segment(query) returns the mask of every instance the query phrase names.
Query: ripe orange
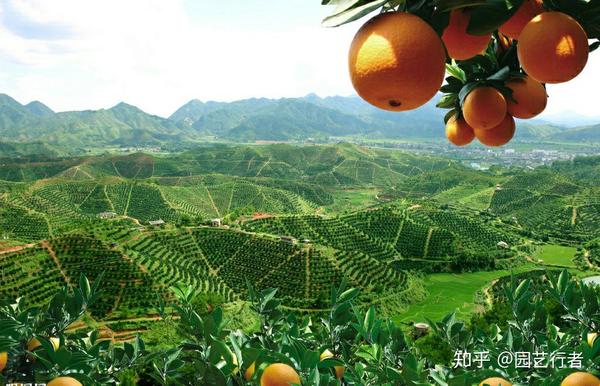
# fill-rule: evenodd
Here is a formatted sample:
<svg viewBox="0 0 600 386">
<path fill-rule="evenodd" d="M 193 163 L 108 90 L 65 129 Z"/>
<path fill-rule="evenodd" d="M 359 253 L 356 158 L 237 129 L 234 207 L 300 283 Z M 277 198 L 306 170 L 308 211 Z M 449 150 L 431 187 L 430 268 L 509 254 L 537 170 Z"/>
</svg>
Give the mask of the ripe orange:
<svg viewBox="0 0 600 386">
<path fill-rule="evenodd" d="M 513 39 L 518 39 L 521 32 L 528 22 L 543 11 L 543 0 L 525 0 L 514 14 L 499 28 L 499 32 Z"/>
<path fill-rule="evenodd" d="M 345 370 L 344 366 L 334 366 L 335 371 L 337 380 L 338 379 L 342 379 L 344 375 L 345 371 Z M 334 357 L 333 353 L 327 349 L 320 355 L 320 360 L 322 360 Z"/>
<path fill-rule="evenodd" d="M 491 34 L 481 35 L 472 35 L 467 33 L 467 28 L 471 17 L 468 10 L 464 9 L 456 9 L 451 12 L 449 23 L 442 34 L 442 38 L 449 56 L 457 60 L 465 60 L 473 57 L 483 52 L 487 47 L 491 39 Z"/>
<path fill-rule="evenodd" d="M 5 369 L 8 359 L 8 353 L 6 352 L 0 352 L 0 372 L 1 372 Z"/>
<path fill-rule="evenodd" d="M 288 386 L 293 383 L 300 384 L 301 382 L 300 378 L 297 372 L 290 366 L 285 364 L 279 363 L 275 363 L 268 366 L 263 372 L 260 382 L 260 386 Z"/>
<path fill-rule="evenodd" d="M 525 77 L 527 78 L 509 80 L 505 85 L 513 91 L 512 97 L 516 102 L 516 103 L 509 99 L 507 101 L 507 105 L 508 113 L 514 117 L 524 119 L 529 119 L 534 117 L 541 113 L 545 108 L 547 104 L 547 96 L 545 87 L 541 83 L 530 77 Z"/>
<path fill-rule="evenodd" d="M 473 128 L 467 124 L 463 118 L 457 119 L 455 115 L 448 120 L 446 127 L 446 136 L 450 142 L 457 146 L 464 146 L 472 142 L 475 136 Z"/>
<path fill-rule="evenodd" d="M 349 54 L 349 69 L 352 83 L 360 97 L 379 108 L 392 111 L 402 111 L 414 109 L 429 101 L 438 91 L 444 79 L 446 57 L 442 42 L 436 33 L 427 23 L 417 16 L 401 12 L 388 12 L 376 16 L 365 23 L 357 33 L 352 42 Z"/>
<path fill-rule="evenodd" d="M 59 377 L 54 379 L 47 384 L 47 386 L 83 386 L 80 382 L 75 379 L 71 377 Z"/>
<path fill-rule="evenodd" d="M 596 386 L 600 385 L 600 379 L 593 375 L 589 373 L 583 372 L 575 372 L 566 377 L 561 383 L 561 386 Z"/>
<path fill-rule="evenodd" d="M 33 351 L 41 346 L 40 342 L 37 338 L 33 338 L 28 342 L 27 346 L 27 350 L 29 351 Z M 55 337 L 50 337 L 49 340 L 53 347 L 56 352 L 59 349 L 60 345 L 60 339 Z"/>
<path fill-rule="evenodd" d="M 513 117 L 507 114 L 504 119 L 500 124 L 493 128 L 488 130 L 482 130 L 474 129 L 475 136 L 481 143 L 487 146 L 500 146 L 504 145 L 510 141 L 513 137 L 515 132 L 515 122 Z"/>
<path fill-rule="evenodd" d="M 492 87 L 478 87 L 471 91 L 465 99 L 463 107 L 463 113 L 465 121 L 474 129 L 483 130 L 492 128 L 500 124 L 507 114 L 507 104 L 503 95 L 496 89 Z"/>
<path fill-rule="evenodd" d="M 246 370 L 244 374 L 244 377 L 246 381 L 249 381 L 253 376 L 255 372 L 255 366 L 256 366 L 255 362 L 252 362 L 251 364 Z"/>
<path fill-rule="evenodd" d="M 491 386 L 512 386 L 512 383 L 502 378 L 498 377 L 492 377 L 486 379 L 480 383 L 480 386 L 488 385 Z"/>
<path fill-rule="evenodd" d="M 560 83 L 568 81 L 577 76 L 584 68 L 587 62 L 589 50 L 587 35 L 579 23 L 568 15 L 560 12 L 544 12 L 532 19 L 525 27 L 521 33 L 517 50 L 519 60 L 523 68 L 528 75 L 543 83 Z"/>
</svg>

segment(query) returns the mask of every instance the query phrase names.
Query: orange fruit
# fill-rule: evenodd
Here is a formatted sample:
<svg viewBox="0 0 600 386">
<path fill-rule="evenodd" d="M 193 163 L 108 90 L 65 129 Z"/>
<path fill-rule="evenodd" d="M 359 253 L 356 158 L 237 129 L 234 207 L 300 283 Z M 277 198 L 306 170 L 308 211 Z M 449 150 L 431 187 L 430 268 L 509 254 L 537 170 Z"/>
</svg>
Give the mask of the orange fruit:
<svg viewBox="0 0 600 386">
<path fill-rule="evenodd" d="M 480 386 L 488 385 L 491 386 L 512 386 L 512 383 L 502 378 L 498 377 L 492 377 L 486 379 L 480 383 Z"/>
<path fill-rule="evenodd" d="M 426 103 L 437 93 L 444 79 L 446 57 L 442 42 L 434 30 L 427 23 L 417 16 L 401 12 L 388 12 L 376 16 L 365 23 L 357 33 L 352 42 L 349 54 L 349 70 L 352 83 L 359 96 L 371 104 L 385 110 L 402 111 L 414 109 Z"/>
<path fill-rule="evenodd" d="M 487 146 L 500 146 L 504 145 L 510 141 L 513 137 L 515 132 L 515 122 L 513 117 L 507 114 L 504 119 L 500 124 L 495 127 L 491 129 L 485 130 L 474 129 L 475 137 L 483 144 Z"/>
<path fill-rule="evenodd" d="M 29 351 L 33 351 L 41 346 L 40 342 L 37 338 L 33 338 L 28 342 L 27 346 L 27 350 Z M 60 344 L 60 339 L 55 337 L 50 337 L 49 340 L 55 351 L 59 350 Z"/>
<path fill-rule="evenodd" d="M 506 52 L 513 42 L 514 41 L 513 39 L 501 34 L 498 35 L 499 39 L 498 43 L 499 43 L 496 49 L 496 56 L 498 57 L 502 54 Z"/>
<path fill-rule="evenodd" d="M 263 372 L 260 382 L 260 386 L 288 386 L 291 384 L 300 384 L 301 382 L 300 378 L 297 372 L 290 366 L 286 364 L 279 363 L 275 363 L 268 366 Z"/>
<path fill-rule="evenodd" d="M 543 0 L 525 0 L 514 14 L 499 28 L 499 32 L 513 39 L 518 39 L 521 32 L 528 22 L 543 11 Z"/>
<path fill-rule="evenodd" d="M 0 352 L 0 372 L 1 372 L 5 369 L 8 359 L 8 353 L 6 352 Z"/>
<path fill-rule="evenodd" d="M 471 91 L 465 99 L 463 107 L 463 115 L 465 120 L 472 128 L 481 130 L 490 129 L 498 125 L 504 119 L 507 112 L 507 105 L 506 100 L 502 94 L 496 89 L 492 87 L 478 87 Z"/>
<path fill-rule="evenodd" d="M 487 47 L 491 39 L 491 34 L 481 35 L 472 35 L 467 33 L 467 28 L 471 17 L 469 11 L 464 9 L 456 9 L 451 12 L 449 23 L 441 36 L 450 57 L 457 60 L 465 60 L 473 57 L 483 52 Z"/>
<path fill-rule="evenodd" d="M 464 146 L 472 142 L 475 136 L 472 126 L 469 126 L 463 118 L 457 119 L 455 115 L 448 120 L 446 127 L 446 136 L 450 142 L 457 146 Z"/>
<path fill-rule="evenodd" d="M 246 381 L 249 381 L 253 376 L 255 372 L 255 368 L 256 366 L 255 362 L 252 362 L 251 364 L 246 370 L 244 374 L 244 377 Z"/>
<path fill-rule="evenodd" d="M 593 375 L 589 373 L 583 372 L 576 372 L 569 375 L 561 382 L 561 386 L 596 386 L 600 385 L 600 379 Z"/>
<path fill-rule="evenodd" d="M 342 379 L 344 375 L 345 371 L 345 370 L 344 366 L 334 366 L 335 373 L 337 379 Z M 326 349 L 320 356 L 320 360 L 322 360 L 335 357 L 334 356 L 333 354 L 330 350 Z"/>
<path fill-rule="evenodd" d="M 71 377 L 59 377 L 54 379 L 47 384 L 47 386 L 83 386 L 80 382 L 75 379 Z"/>
<path fill-rule="evenodd" d="M 542 83 L 560 83 L 568 81 L 577 76 L 583 69 L 587 62 L 589 50 L 587 35 L 579 23 L 568 15 L 560 12 L 544 12 L 533 18 L 521 32 L 517 49 L 518 57 L 522 67 L 528 75 Z"/>
<path fill-rule="evenodd" d="M 507 81 L 505 85 L 513 91 L 512 97 L 516 102 L 516 103 L 509 99 L 507 99 L 507 107 L 508 113 L 514 117 L 524 119 L 530 119 L 540 114 L 545 108 L 547 104 L 547 96 L 545 87 L 541 83 L 530 77 L 526 77 L 522 79 L 519 78 Z"/>
</svg>

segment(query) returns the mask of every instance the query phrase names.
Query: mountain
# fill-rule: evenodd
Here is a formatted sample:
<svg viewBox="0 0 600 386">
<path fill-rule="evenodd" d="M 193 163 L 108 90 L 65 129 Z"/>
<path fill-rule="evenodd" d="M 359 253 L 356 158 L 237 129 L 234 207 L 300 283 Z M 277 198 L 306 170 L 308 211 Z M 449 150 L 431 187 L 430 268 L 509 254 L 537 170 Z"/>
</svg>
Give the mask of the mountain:
<svg viewBox="0 0 600 386">
<path fill-rule="evenodd" d="M 380 110 L 368 104 L 358 97 L 344 97 L 340 96 L 321 98 L 313 93 L 302 98 L 264 99 L 247 99 L 229 103 L 190 101 L 175 112 L 170 119 L 189 125 L 198 134 L 213 134 L 232 140 L 244 141 L 261 139 L 266 140 L 290 140 L 305 139 L 311 137 L 322 138 L 334 136 L 368 135 L 387 138 L 423 138 L 438 137 L 443 127 L 442 121 L 444 112 L 436 108 L 434 100 L 419 109 L 400 114 Z"/>
<path fill-rule="evenodd" d="M 518 129 L 516 135 L 516 139 L 526 141 L 530 141 L 551 140 L 553 136 L 557 135 L 565 131 L 565 128 L 550 124 L 547 123 L 533 124 L 530 122 L 522 120 L 517 120 L 517 125 Z"/>
<path fill-rule="evenodd" d="M 121 103 L 109 109 L 64 112 L 56 113 L 40 102 L 33 102 L 24 106 L 7 96 L 3 94 L 0 98 L 0 139 L 16 141 L 42 141 L 54 144 L 73 146 L 122 145 L 156 145 L 166 142 L 173 142 L 181 140 L 184 134 L 180 125 L 170 120 L 145 113 L 137 107 Z"/>
<path fill-rule="evenodd" d="M 5 94 L 0 94 L 0 133 L 5 129 L 16 127 L 26 126 L 36 120 L 38 116 L 29 109 L 25 106 L 21 104 L 11 97 Z M 31 110 L 35 110 L 35 106 L 31 109 Z"/>
<path fill-rule="evenodd" d="M 33 101 L 24 106 L 29 112 L 35 115 L 40 117 L 49 116 L 54 114 L 54 111 L 44 104 L 38 101 Z"/>
<path fill-rule="evenodd" d="M 551 139 L 558 141 L 577 142 L 591 142 L 600 143 L 600 124 L 595 125 L 578 127 L 569 130 L 554 134 Z"/>
<path fill-rule="evenodd" d="M 197 99 L 193 99 L 181 107 L 170 116 L 169 119 L 178 122 L 182 122 L 186 123 L 190 125 L 194 123 L 204 115 L 221 108 L 227 104 L 223 102 L 217 102 L 211 101 L 204 103 Z"/>
<path fill-rule="evenodd" d="M 239 124 L 224 134 L 228 138 L 234 140 L 273 140 L 304 139 L 312 137 L 340 136 L 366 133 L 367 128 L 364 121 L 355 116 L 331 109 L 322 107 L 296 99 L 283 99 L 272 105 L 266 106 L 242 120 Z"/>
<path fill-rule="evenodd" d="M 435 107 L 437 97 L 418 109 L 401 113 L 380 110 L 368 104 L 356 96 L 335 96 L 322 98 L 314 94 L 299 98 L 283 98 L 279 99 L 253 98 L 230 102 L 201 101 L 196 99 L 190 101 L 178 109 L 168 118 L 151 115 L 134 106 L 122 102 L 108 109 L 62 112 L 56 113 L 38 100 L 24 106 L 6 94 L 0 94 L 0 140 L 7 142 L 22 142 L 39 141 L 71 147 L 118 146 L 183 145 L 205 140 L 206 136 L 215 136 L 219 139 L 234 142 L 244 142 L 260 140 L 281 141 L 300 141 L 312 138 L 322 141 L 332 137 L 340 138 L 356 136 L 380 139 L 391 139 L 436 142 L 444 142 L 444 129 L 443 118 L 446 111 Z M 568 127 L 537 120 L 519 122 L 515 140 L 531 142 L 600 142 L 599 125 Z"/>
</svg>

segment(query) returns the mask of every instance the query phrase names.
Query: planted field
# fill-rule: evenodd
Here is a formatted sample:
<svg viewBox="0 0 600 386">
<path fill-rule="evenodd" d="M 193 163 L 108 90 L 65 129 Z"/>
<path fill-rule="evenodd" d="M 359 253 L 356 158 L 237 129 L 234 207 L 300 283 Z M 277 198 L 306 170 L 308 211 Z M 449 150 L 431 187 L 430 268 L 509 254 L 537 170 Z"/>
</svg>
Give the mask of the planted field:
<svg viewBox="0 0 600 386">
<path fill-rule="evenodd" d="M 44 303 L 57 291 L 64 286 L 65 280 L 56 264 L 51 257 L 47 249 L 37 245 L 37 247 L 23 249 L 19 251 L 0 255 L 0 279 L 3 284 L 0 288 L 0 298 L 5 299 L 15 299 L 22 296 L 23 294 L 27 294 L 27 299 L 31 304 L 36 305 Z"/>
<path fill-rule="evenodd" d="M 377 298 L 383 294 L 393 295 L 408 289 L 407 273 L 394 270 L 367 255 L 343 252 L 332 249 L 304 248 L 278 239 L 223 229 L 207 228 L 198 228 L 188 231 L 143 233 L 133 232 L 124 248 L 128 255 L 153 278 L 154 282 L 166 287 L 181 282 L 192 285 L 205 292 L 219 293 L 230 301 L 246 296 L 246 279 L 258 288 L 279 287 L 278 295 L 287 307 L 303 312 L 326 307 L 331 287 L 340 283 L 343 278 L 364 289 L 364 301 L 377 302 Z"/>
<path fill-rule="evenodd" d="M 393 320 L 399 322 L 426 322 L 426 319 L 439 320 L 450 313 L 456 311 L 458 318 L 465 319 L 477 309 L 476 294 L 487 285 L 497 279 L 511 274 L 510 270 L 499 270 L 495 271 L 456 274 L 452 273 L 438 273 L 427 276 L 424 281 L 424 286 L 427 292 L 426 298 L 422 301 L 409 305 L 407 310 Z M 513 269 L 514 273 L 529 271 L 533 266 L 522 266 Z"/>
<path fill-rule="evenodd" d="M 573 259 L 577 251 L 577 249 L 573 247 L 549 244 L 547 245 L 543 245 L 539 247 L 534 255 L 535 258 L 542 260 L 545 264 L 562 266 L 571 267 L 575 267 Z"/>
<path fill-rule="evenodd" d="M 30 241 L 43 239 L 50 235 L 48 224 L 45 217 L 42 215 L 8 203 L 0 202 L 0 239 L 11 240 Z"/>
<path fill-rule="evenodd" d="M 245 229 L 282 236 L 291 236 L 297 239 L 329 246 L 342 251 L 359 252 L 379 260 L 389 261 L 393 260 L 398 268 L 417 268 L 419 264 L 408 263 L 412 261 L 429 261 L 442 263 L 436 269 L 444 268 L 443 262 L 455 262 L 458 257 L 478 251 L 486 250 L 485 254 L 480 255 L 481 260 L 497 257 L 508 257 L 511 253 L 501 251 L 497 244 L 502 242 L 507 243 L 509 247 L 519 242 L 519 238 L 499 224 L 488 223 L 450 209 L 440 209 L 433 206 L 411 205 L 403 203 L 397 205 L 362 211 L 342 216 L 325 217 L 316 215 L 308 216 L 284 216 L 267 218 L 245 223 Z"/>
</svg>

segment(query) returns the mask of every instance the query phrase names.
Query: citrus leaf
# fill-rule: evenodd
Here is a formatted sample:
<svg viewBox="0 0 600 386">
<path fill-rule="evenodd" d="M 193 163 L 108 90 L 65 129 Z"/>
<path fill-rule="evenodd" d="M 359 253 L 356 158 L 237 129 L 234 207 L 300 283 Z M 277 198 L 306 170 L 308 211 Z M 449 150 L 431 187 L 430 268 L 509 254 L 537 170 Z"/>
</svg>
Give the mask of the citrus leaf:
<svg viewBox="0 0 600 386">
<path fill-rule="evenodd" d="M 457 98 L 457 94 L 446 94 L 448 95 L 444 95 L 436 105 L 436 107 L 441 108 L 453 108 L 455 105 Z"/>
<path fill-rule="evenodd" d="M 356 20 L 372 12 L 378 8 L 389 2 L 389 0 L 375 0 L 365 3 L 362 1 L 354 1 L 355 4 L 324 19 L 322 23 L 323 27 L 336 27 Z"/>
<path fill-rule="evenodd" d="M 463 8 L 468 7 L 478 6 L 486 4 L 486 0 L 439 0 L 434 2 L 439 12 L 446 12 L 455 9 Z"/>
<path fill-rule="evenodd" d="M 478 87 L 481 84 L 478 82 L 472 82 L 467 84 L 463 87 L 459 93 L 459 99 L 461 108 L 464 104 L 465 99 L 471 91 Z"/>
<path fill-rule="evenodd" d="M 452 117 L 456 115 L 456 109 L 452 109 L 446 113 L 444 117 L 444 123 L 446 124 L 449 120 Z"/>
<path fill-rule="evenodd" d="M 468 80 L 467 79 L 465 72 L 459 67 L 455 64 L 446 64 L 446 70 L 449 74 L 458 79 L 464 83 Z"/>
<path fill-rule="evenodd" d="M 470 21 L 467 30 L 468 33 L 474 35 L 483 35 L 490 34 L 496 30 L 516 12 L 524 0 L 488 0 L 482 5 L 473 8 Z"/>
<path fill-rule="evenodd" d="M 510 73 L 510 69 L 507 65 L 495 73 L 487 78 L 487 80 L 495 80 L 504 81 L 508 79 Z"/>
</svg>

